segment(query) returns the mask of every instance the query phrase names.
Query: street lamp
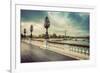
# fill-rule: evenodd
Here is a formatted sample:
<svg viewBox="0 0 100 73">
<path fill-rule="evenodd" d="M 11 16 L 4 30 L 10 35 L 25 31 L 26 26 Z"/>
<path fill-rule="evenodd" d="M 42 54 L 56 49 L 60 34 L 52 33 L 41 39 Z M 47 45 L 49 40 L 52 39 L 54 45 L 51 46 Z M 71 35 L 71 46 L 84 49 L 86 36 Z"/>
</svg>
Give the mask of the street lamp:
<svg viewBox="0 0 100 73">
<path fill-rule="evenodd" d="M 26 38 L 26 28 L 24 28 L 24 38 Z"/>
<path fill-rule="evenodd" d="M 48 31 L 49 26 L 50 28 L 50 22 L 48 17 L 46 15 L 45 20 L 44 27 L 46 28 L 46 32 L 45 36 L 46 42 L 46 49 L 47 47 L 47 42 L 49 38 Z"/>
<path fill-rule="evenodd" d="M 32 24 L 30 27 L 30 33 L 31 31 L 30 38 L 32 38 L 33 26 Z"/>
<path fill-rule="evenodd" d="M 45 39 L 49 39 L 48 30 L 48 29 L 50 26 L 50 22 L 48 17 L 46 15 L 45 20 L 44 27 L 46 28 L 46 32 Z"/>
</svg>

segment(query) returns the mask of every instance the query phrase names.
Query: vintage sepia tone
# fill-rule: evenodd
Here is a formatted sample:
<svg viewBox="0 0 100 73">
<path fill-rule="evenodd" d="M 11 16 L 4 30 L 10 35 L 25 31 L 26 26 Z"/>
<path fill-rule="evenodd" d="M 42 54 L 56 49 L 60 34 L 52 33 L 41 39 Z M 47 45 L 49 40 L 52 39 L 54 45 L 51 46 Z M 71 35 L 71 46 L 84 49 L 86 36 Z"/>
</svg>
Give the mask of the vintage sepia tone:
<svg viewBox="0 0 100 73">
<path fill-rule="evenodd" d="M 89 37 L 90 39 L 89 30 L 90 14 L 87 12 L 71 12 L 55 11 L 51 11 L 27 10 L 23 10 L 25 9 L 19 11 L 21 12 L 20 16 L 21 20 L 20 21 L 20 26 L 21 32 L 20 30 L 21 42 L 20 50 L 21 55 L 20 60 L 21 58 L 21 63 L 25 63 L 42 62 L 61 61 L 74 61 L 89 60 L 90 52 L 90 48 L 89 41 L 90 43 Z"/>
</svg>

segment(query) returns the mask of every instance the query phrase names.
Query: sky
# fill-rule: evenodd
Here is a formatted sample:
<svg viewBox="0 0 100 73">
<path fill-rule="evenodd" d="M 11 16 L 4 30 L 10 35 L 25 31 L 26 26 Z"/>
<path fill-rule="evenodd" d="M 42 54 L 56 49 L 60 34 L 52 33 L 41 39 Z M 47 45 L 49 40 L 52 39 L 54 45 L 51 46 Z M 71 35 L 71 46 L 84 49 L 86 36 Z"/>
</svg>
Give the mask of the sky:
<svg viewBox="0 0 100 73">
<path fill-rule="evenodd" d="M 44 21 L 46 16 L 48 16 L 50 23 L 50 27 L 48 29 L 49 34 L 57 33 L 55 34 L 60 35 L 64 35 L 66 31 L 66 36 L 89 36 L 89 23 L 90 17 L 89 19 L 90 14 L 86 12 L 66 12 L 58 11 L 60 12 L 52 11 L 44 11 L 28 10 L 21 10 L 21 15 L 20 13 L 21 21 L 21 32 L 22 34 L 25 27 L 27 34 L 28 36 L 30 33 L 30 25 L 33 25 L 33 35 L 36 35 L 45 34 L 45 30 L 46 30 L 44 27 L 44 23 L 45 23 Z"/>
</svg>

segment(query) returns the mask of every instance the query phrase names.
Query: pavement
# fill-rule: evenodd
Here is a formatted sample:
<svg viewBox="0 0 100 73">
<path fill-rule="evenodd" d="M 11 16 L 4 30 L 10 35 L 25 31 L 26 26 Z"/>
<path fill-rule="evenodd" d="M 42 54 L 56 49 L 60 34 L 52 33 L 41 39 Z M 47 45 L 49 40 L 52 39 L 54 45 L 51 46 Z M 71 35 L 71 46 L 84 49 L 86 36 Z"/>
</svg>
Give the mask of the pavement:
<svg viewBox="0 0 100 73">
<path fill-rule="evenodd" d="M 78 60 L 77 59 L 64 55 L 57 53 L 58 52 L 51 51 L 42 47 L 42 48 L 38 46 L 31 43 L 25 42 L 22 41 L 21 44 L 21 63 L 25 63 L 34 62 L 42 62 L 55 61 L 67 61 L 72 60 L 70 61 L 74 60 Z M 39 45 L 39 42 L 38 43 Z"/>
<path fill-rule="evenodd" d="M 89 55 L 84 54 L 72 51 L 70 50 L 73 48 L 78 48 L 85 49 L 82 47 L 77 47 L 73 46 L 75 47 L 66 45 L 55 44 L 49 43 L 48 44 L 47 48 L 48 47 L 47 49 L 45 44 L 47 43 L 38 41 L 33 40 L 35 41 L 26 40 L 22 40 L 22 41 L 30 44 L 30 43 L 35 45 L 36 46 L 40 47 L 40 49 L 46 49 L 60 54 L 71 57 L 75 59 L 82 60 L 88 60 L 89 59 Z"/>
</svg>

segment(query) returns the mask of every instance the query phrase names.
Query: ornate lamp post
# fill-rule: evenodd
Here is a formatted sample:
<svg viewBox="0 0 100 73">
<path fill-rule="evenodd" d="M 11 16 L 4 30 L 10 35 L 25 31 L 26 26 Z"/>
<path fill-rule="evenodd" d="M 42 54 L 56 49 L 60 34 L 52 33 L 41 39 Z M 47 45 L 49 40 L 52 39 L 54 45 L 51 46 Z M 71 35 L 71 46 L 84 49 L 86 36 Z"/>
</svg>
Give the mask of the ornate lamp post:
<svg viewBox="0 0 100 73">
<path fill-rule="evenodd" d="M 49 37 L 48 33 L 48 29 L 50 26 L 50 22 L 48 17 L 46 15 L 45 20 L 44 27 L 46 28 L 46 32 L 45 39 L 48 39 Z"/>
<path fill-rule="evenodd" d="M 46 49 L 47 47 L 47 42 L 49 38 L 48 31 L 49 26 L 50 28 L 50 22 L 48 17 L 46 15 L 45 20 L 44 27 L 46 28 L 46 32 L 45 36 L 46 42 Z"/>
<path fill-rule="evenodd" d="M 24 38 L 26 38 L 26 28 L 24 28 Z"/>
<path fill-rule="evenodd" d="M 33 26 L 32 24 L 30 27 L 30 33 L 31 31 L 30 38 L 32 38 Z"/>
</svg>

